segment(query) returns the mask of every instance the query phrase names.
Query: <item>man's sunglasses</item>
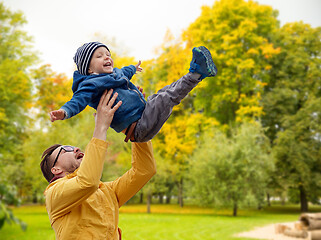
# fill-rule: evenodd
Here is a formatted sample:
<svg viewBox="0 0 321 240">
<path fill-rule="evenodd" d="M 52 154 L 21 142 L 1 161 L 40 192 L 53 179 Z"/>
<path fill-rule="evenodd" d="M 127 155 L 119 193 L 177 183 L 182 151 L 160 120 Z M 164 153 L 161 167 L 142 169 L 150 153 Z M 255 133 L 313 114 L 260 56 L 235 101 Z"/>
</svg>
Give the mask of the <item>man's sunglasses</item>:
<svg viewBox="0 0 321 240">
<path fill-rule="evenodd" d="M 73 152 L 75 147 L 66 145 L 65 146 L 61 146 L 61 147 L 56 157 L 52 166 L 53 167 L 54 167 L 62 150 L 65 150 L 65 152 Z"/>
</svg>

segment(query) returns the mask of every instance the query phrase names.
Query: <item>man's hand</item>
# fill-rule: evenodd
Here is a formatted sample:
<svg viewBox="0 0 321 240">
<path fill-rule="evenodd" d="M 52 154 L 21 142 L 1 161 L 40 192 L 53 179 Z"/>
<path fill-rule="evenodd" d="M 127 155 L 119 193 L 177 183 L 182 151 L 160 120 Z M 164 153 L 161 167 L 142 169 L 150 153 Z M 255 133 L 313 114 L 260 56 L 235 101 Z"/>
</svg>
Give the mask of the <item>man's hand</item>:
<svg viewBox="0 0 321 240">
<path fill-rule="evenodd" d="M 63 120 L 65 117 L 65 111 L 61 109 L 57 110 L 55 110 L 50 112 L 50 118 L 51 122 L 53 122 L 57 120 Z"/>
<path fill-rule="evenodd" d="M 135 65 L 136 69 L 136 73 L 138 70 L 138 72 L 142 72 L 142 68 L 140 67 L 141 63 L 141 60 L 139 60 L 139 62 Z"/>
<path fill-rule="evenodd" d="M 108 90 L 110 91 L 105 90 L 104 94 L 101 97 L 99 104 L 97 108 L 97 112 L 95 115 L 95 128 L 94 132 L 93 137 L 103 140 L 106 140 L 106 133 L 113 119 L 115 111 L 121 106 L 122 102 L 120 101 L 113 107 L 112 107 L 118 95 L 117 91 L 111 99 L 112 92 L 113 94 L 113 89 Z"/>
<path fill-rule="evenodd" d="M 143 95 L 145 99 L 146 95 L 144 91 L 143 92 L 143 88 L 137 85 L 138 86 L 136 86 L 139 91 L 143 94 Z"/>
</svg>

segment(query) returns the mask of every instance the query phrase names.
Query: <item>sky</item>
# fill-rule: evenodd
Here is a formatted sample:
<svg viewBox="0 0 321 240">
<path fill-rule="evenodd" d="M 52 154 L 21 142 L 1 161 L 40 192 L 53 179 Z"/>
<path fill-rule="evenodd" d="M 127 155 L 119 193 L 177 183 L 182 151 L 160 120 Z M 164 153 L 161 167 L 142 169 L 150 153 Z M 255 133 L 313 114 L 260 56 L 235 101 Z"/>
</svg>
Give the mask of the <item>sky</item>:
<svg viewBox="0 0 321 240">
<path fill-rule="evenodd" d="M 23 28 L 28 34 L 33 37 L 34 49 L 39 52 L 42 64 L 50 64 L 53 70 L 58 73 L 64 73 L 71 78 L 75 68 L 73 57 L 78 47 L 87 42 L 96 40 L 94 36 L 98 33 L 108 39 L 115 39 L 117 46 L 121 46 L 127 55 L 143 61 L 157 57 L 155 49 L 162 44 L 167 30 L 171 31 L 178 38 L 185 29 L 200 16 L 202 5 L 212 6 L 215 0 L 1 0 L 11 11 L 22 11 L 26 17 L 27 23 Z M 313 27 L 321 26 L 321 0 L 256 0 L 259 4 L 268 5 L 279 11 L 278 19 L 282 25 L 289 22 L 302 21 L 309 24 Z"/>
</svg>

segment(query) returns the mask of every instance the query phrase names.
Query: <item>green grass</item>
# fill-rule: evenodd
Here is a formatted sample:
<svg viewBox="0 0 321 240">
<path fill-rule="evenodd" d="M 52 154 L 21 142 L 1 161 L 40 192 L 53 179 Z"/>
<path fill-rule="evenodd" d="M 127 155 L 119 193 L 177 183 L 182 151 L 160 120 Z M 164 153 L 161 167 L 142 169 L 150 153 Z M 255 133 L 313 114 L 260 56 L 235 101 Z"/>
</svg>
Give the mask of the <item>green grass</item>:
<svg viewBox="0 0 321 240">
<path fill-rule="evenodd" d="M 55 240 L 55 235 L 50 225 L 48 215 L 44 206 L 24 206 L 17 208 L 13 209 L 15 216 L 25 222 L 28 226 L 25 232 L 21 230 L 20 226 L 14 224 L 12 225 L 5 224 L 3 228 L 0 231 L 0 239 L 3 240 L 51 240 Z"/>
<path fill-rule="evenodd" d="M 120 219 L 119 225 L 123 232 L 123 240 L 168 240 L 195 240 L 199 239 L 206 240 L 220 239 L 225 240 L 244 240 L 248 238 L 240 238 L 232 237 L 237 233 L 250 230 L 256 227 L 274 223 L 282 222 L 297 221 L 300 214 L 298 206 L 276 206 L 268 208 L 264 210 L 253 210 L 239 211 L 239 217 L 231 217 L 231 210 L 215 210 L 208 208 L 202 208 L 190 206 L 180 208 L 176 205 L 152 205 L 151 210 L 153 214 L 146 214 L 146 205 L 129 205 L 121 208 Z M 19 226 L 6 224 L 0 231 L 0 240 L 55 240 L 54 231 L 51 229 L 45 206 L 25 206 L 13 209 L 15 215 L 28 224 L 27 232 L 23 232 Z M 310 207 L 311 212 L 321 211 L 321 207 Z"/>
</svg>

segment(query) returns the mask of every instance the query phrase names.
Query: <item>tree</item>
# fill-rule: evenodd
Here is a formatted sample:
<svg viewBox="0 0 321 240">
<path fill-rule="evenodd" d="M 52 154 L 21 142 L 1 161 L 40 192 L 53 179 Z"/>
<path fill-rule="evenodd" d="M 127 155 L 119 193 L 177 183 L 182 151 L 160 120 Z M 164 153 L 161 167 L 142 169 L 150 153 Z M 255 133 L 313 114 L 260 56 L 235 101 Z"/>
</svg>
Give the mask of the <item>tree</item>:
<svg viewBox="0 0 321 240">
<path fill-rule="evenodd" d="M 0 230 L 4 225 L 6 223 L 12 224 L 11 223 L 19 224 L 24 231 L 26 230 L 27 226 L 26 224 L 19 219 L 14 216 L 11 210 L 6 206 L 9 205 L 13 205 L 17 206 L 20 204 L 20 200 L 17 198 L 16 187 L 12 185 L 8 185 L 3 183 L 0 183 Z"/>
<path fill-rule="evenodd" d="M 262 204 L 266 189 L 269 172 L 273 169 L 274 165 L 269 154 L 270 150 L 269 141 L 263 132 L 263 129 L 257 124 L 245 124 L 232 131 L 232 135 L 229 138 L 223 133 L 218 130 L 212 138 L 205 135 L 204 141 L 200 148 L 195 152 L 190 161 L 193 166 L 190 170 L 190 174 L 193 186 L 191 190 L 194 197 L 198 202 L 204 205 L 231 207 L 233 210 L 233 216 L 237 216 L 237 210 L 241 207 L 257 206 Z"/>
<path fill-rule="evenodd" d="M 218 69 L 218 74 L 216 77 L 203 80 L 204 84 L 195 91 L 197 95 L 194 104 L 197 110 L 203 110 L 205 115 L 214 117 L 223 125 L 233 124 L 237 122 L 246 122 L 261 116 L 263 112 L 260 103 L 261 95 L 263 91 L 263 87 L 269 82 L 269 72 L 271 68 L 269 60 L 274 58 L 279 52 L 279 48 L 276 48 L 271 41 L 271 34 L 277 30 L 279 24 L 276 18 L 278 13 L 268 6 L 263 6 L 252 1 L 236 0 L 223 0 L 216 1 L 212 7 L 207 6 L 202 8 L 201 16 L 193 22 L 183 34 L 183 39 L 186 43 L 186 48 L 190 49 L 195 46 L 204 45 L 211 51 L 214 61 Z"/>
<path fill-rule="evenodd" d="M 155 184 L 159 189 L 153 188 L 154 194 L 159 194 L 166 190 L 167 199 L 170 199 L 171 192 L 176 184 L 178 191 L 179 206 L 183 206 L 183 194 L 184 178 L 186 177 L 188 166 L 188 159 L 197 145 L 198 138 L 201 131 L 206 131 L 212 126 L 216 125 L 218 122 L 211 118 L 205 118 L 201 113 L 195 112 L 193 105 L 193 99 L 195 98 L 194 89 L 182 101 L 179 105 L 174 107 L 171 116 L 164 125 L 161 130 L 153 140 L 155 151 L 159 154 L 166 164 L 164 164 L 162 174 L 167 179 L 160 184 Z M 147 85 L 147 91 L 150 95 L 154 93 L 159 89 L 176 81 L 184 75 L 188 73 L 189 63 L 192 57 L 191 49 L 187 50 L 181 47 L 182 43 L 179 39 L 175 40 L 172 34 L 168 31 L 165 36 L 164 43 L 159 49 L 160 56 L 157 59 L 147 62 L 147 67 L 144 67 L 144 72 L 141 77 L 144 88 Z"/>
<path fill-rule="evenodd" d="M 31 98 L 31 81 L 27 69 L 35 63 L 36 57 L 31 51 L 31 40 L 26 33 L 21 30 L 22 25 L 26 22 L 22 14 L 23 13 L 14 13 L 9 10 L 0 2 L 0 23 L 1 27 L 0 32 L 0 105 L 0 158 L 3 165 L 5 161 L 10 164 L 18 150 L 17 145 L 21 144 L 24 137 L 24 132 L 27 120 L 27 113 L 30 106 Z"/>
<path fill-rule="evenodd" d="M 190 166 L 188 159 L 199 145 L 199 137 L 205 131 L 216 125 L 225 131 L 231 126 L 235 125 L 239 122 L 247 122 L 260 117 L 263 112 L 260 103 L 263 88 L 269 80 L 270 61 L 281 51 L 274 47 L 270 40 L 270 34 L 278 29 L 277 12 L 270 7 L 261 6 L 256 3 L 243 1 L 229 1 L 223 0 L 216 3 L 211 7 L 204 7 L 201 15 L 183 34 L 181 39 L 174 40 L 172 35 L 168 32 L 160 49 L 160 56 L 152 62 L 152 71 L 148 71 L 148 77 L 144 76 L 145 81 L 153 82 L 156 90 L 176 80 L 187 72 L 192 55 L 191 50 L 193 46 L 205 45 L 211 52 L 219 72 L 216 77 L 204 79 L 182 102 L 179 106 L 175 107 L 172 115 L 155 139 L 155 147 L 168 162 L 169 168 L 176 179 L 179 195 L 182 191 L 183 180 L 187 174 L 187 170 Z"/>
<path fill-rule="evenodd" d="M 275 174 L 287 189 L 297 189 L 297 196 L 300 196 L 301 204 L 301 211 L 308 211 L 308 201 L 313 201 L 316 197 L 319 188 L 312 179 L 318 179 L 318 173 L 320 170 L 317 159 L 320 158 L 320 153 L 316 150 L 320 145 L 320 129 L 318 126 L 320 113 L 321 83 L 320 71 L 321 69 L 321 28 L 311 28 L 310 25 L 301 22 L 286 24 L 273 35 L 272 41 L 281 49 L 280 53 L 271 64 L 271 81 L 265 88 L 265 93 L 262 101 L 265 114 L 262 118 L 262 122 L 264 126 L 268 127 L 267 135 L 269 136 L 277 157 L 277 169 Z"/>
<path fill-rule="evenodd" d="M 36 108 L 38 113 L 36 117 L 38 120 L 38 122 L 49 123 L 48 119 L 49 119 L 48 115 L 50 111 L 56 110 L 60 108 L 64 103 L 71 99 L 72 95 L 71 87 L 72 85 L 72 79 L 68 79 L 66 75 L 62 74 L 58 74 L 52 71 L 50 65 L 43 65 L 36 69 L 32 72 L 35 85 L 36 89 L 34 96 L 34 108 Z"/>
<path fill-rule="evenodd" d="M 301 204 L 301 212 L 308 212 L 308 202 L 317 203 L 321 194 L 321 165 L 320 161 L 321 155 L 321 126 L 321 113 L 320 109 L 321 103 L 321 98 L 316 99 L 309 99 L 295 115 L 288 117 L 284 124 L 285 130 L 278 133 L 278 137 L 275 142 L 274 152 L 277 159 L 277 173 L 283 181 L 286 179 L 288 184 L 288 190 L 295 190 L 297 198 Z"/>
<path fill-rule="evenodd" d="M 285 116 L 294 115 L 311 94 L 317 97 L 321 95 L 319 88 L 320 84 L 320 44 L 320 27 L 313 29 L 308 24 L 298 23 L 290 23 L 285 25 L 273 35 L 273 42 L 281 49 L 281 53 L 271 63 L 272 68 L 270 72 L 271 80 L 264 90 L 265 92 L 263 100 L 264 111 L 266 114 L 262 117 L 262 121 L 265 126 L 270 126 L 267 133 L 273 143 L 278 132 L 283 128 L 282 123 Z"/>
<path fill-rule="evenodd" d="M 16 188 L 20 181 L 22 171 L 21 166 L 23 162 L 21 151 L 21 146 L 26 136 L 25 132 L 28 121 L 28 110 L 30 106 L 32 85 L 28 70 L 36 61 L 36 54 L 32 51 L 31 38 L 21 28 L 27 22 L 21 12 L 13 13 L 0 2 L 0 94 L 0 180 L 1 184 L 0 203 L 0 224 L 2 228 L 4 221 L 20 223 L 6 206 L 11 203 L 5 200 L 9 198 L 12 199 L 17 198 L 18 193 L 10 190 Z"/>
<path fill-rule="evenodd" d="M 177 115 L 169 122 L 164 125 L 161 131 L 155 139 L 154 142 L 157 150 L 167 164 L 166 171 L 170 173 L 177 187 L 178 193 L 178 198 L 180 206 L 183 207 L 183 192 L 184 180 L 187 176 L 190 165 L 188 161 L 189 158 L 197 147 L 200 141 L 199 136 L 201 132 L 211 131 L 214 126 L 219 124 L 214 119 L 208 118 L 199 113 L 189 114 L 185 111 L 185 115 Z"/>
</svg>

